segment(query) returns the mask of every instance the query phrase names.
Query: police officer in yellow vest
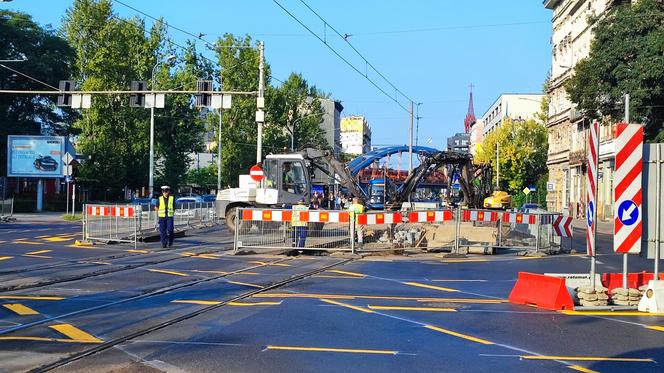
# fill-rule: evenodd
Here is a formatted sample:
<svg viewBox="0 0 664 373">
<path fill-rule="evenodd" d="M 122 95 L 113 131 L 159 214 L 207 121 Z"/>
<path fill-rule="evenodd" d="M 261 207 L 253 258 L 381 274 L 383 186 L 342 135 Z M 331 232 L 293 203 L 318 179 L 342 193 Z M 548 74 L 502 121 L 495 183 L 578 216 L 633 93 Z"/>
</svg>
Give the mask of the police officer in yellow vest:
<svg viewBox="0 0 664 373">
<path fill-rule="evenodd" d="M 170 186 L 161 186 L 162 194 L 158 199 L 158 203 L 154 210 L 157 211 L 159 224 L 161 242 L 163 248 L 172 246 L 174 239 L 174 198 L 170 193 Z"/>
<path fill-rule="evenodd" d="M 301 248 L 305 247 L 305 243 L 307 236 L 307 232 L 308 222 L 300 214 L 305 211 L 309 211 L 309 206 L 305 204 L 305 199 L 303 197 L 299 199 L 297 204 L 292 207 L 292 218 L 291 222 L 292 230 L 292 240 L 295 247 Z"/>
<path fill-rule="evenodd" d="M 357 235 L 358 245 L 361 247 L 363 244 L 363 230 L 362 226 L 357 224 L 358 216 L 364 212 L 364 206 L 360 202 L 359 198 L 353 197 L 351 207 L 350 205 L 348 209 L 350 217 L 355 225 L 355 230 Z"/>
</svg>

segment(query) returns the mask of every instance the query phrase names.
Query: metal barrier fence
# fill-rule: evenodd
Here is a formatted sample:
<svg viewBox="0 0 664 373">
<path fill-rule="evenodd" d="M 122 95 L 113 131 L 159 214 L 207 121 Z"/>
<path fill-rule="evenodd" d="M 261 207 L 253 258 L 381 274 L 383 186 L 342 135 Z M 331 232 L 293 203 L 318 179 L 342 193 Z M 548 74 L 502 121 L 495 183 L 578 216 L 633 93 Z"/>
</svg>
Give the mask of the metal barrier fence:
<svg viewBox="0 0 664 373">
<path fill-rule="evenodd" d="M 307 212 L 307 227 L 293 227 L 291 223 L 294 212 L 287 210 L 243 209 L 240 218 L 236 220 L 235 239 L 235 248 L 270 249 L 332 250 L 366 252 L 410 248 L 429 250 L 445 250 L 457 253 L 476 253 L 493 254 L 497 249 L 535 250 L 558 250 L 561 242 L 554 232 L 553 223 L 559 215 L 550 213 L 521 213 L 490 210 L 438 210 L 403 212 L 371 212 L 357 216 L 357 223 L 335 220 L 334 224 L 329 221 L 330 214 L 349 214 L 342 211 L 325 211 Z M 304 242 L 298 242 L 298 230 L 305 238 Z"/>
<path fill-rule="evenodd" d="M 13 215 L 13 202 L 14 202 L 13 198 L 9 198 L 11 199 L 4 199 L 0 200 L 0 221 L 3 222 L 14 220 Z"/>
<path fill-rule="evenodd" d="M 150 204 L 124 205 L 111 205 L 85 204 L 83 211 L 83 239 L 88 240 L 127 242 L 136 244 L 139 239 L 158 234 L 158 214 Z M 183 231 L 191 227 L 207 226 L 216 224 L 216 216 L 214 202 L 193 203 L 176 204 L 174 214 L 174 231 Z"/>
</svg>

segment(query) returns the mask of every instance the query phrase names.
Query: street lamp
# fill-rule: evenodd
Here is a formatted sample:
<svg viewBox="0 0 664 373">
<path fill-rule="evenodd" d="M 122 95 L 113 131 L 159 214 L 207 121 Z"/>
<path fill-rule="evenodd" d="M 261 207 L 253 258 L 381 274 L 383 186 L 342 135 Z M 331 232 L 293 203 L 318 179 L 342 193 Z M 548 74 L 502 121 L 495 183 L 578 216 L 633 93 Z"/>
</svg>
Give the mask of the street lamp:
<svg viewBox="0 0 664 373">
<path fill-rule="evenodd" d="M 161 64 L 170 62 L 178 58 L 174 55 L 170 55 L 162 60 L 156 62 L 152 69 L 151 82 L 152 92 L 153 90 L 152 98 L 150 126 L 150 140 L 149 163 L 149 187 L 150 199 L 154 191 L 154 105 L 156 100 L 154 95 L 155 81 L 155 74 L 156 68 Z"/>
</svg>

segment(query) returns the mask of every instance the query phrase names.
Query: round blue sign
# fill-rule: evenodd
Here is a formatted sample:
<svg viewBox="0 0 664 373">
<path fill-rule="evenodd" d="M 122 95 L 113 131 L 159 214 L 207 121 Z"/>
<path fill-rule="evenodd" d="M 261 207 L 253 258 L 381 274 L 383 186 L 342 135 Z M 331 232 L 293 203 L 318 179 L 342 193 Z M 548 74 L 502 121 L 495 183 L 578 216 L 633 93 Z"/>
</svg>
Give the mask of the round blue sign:
<svg viewBox="0 0 664 373">
<path fill-rule="evenodd" d="M 623 225 L 628 226 L 635 224 L 639 217 L 639 213 L 638 206 L 631 200 L 626 200 L 621 202 L 618 208 L 617 212 L 618 218 L 622 223 Z"/>
<path fill-rule="evenodd" d="M 587 223 L 588 227 L 592 227 L 593 226 L 594 208 L 594 204 L 591 200 L 588 205 L 587 214 Z"/>
</svg>

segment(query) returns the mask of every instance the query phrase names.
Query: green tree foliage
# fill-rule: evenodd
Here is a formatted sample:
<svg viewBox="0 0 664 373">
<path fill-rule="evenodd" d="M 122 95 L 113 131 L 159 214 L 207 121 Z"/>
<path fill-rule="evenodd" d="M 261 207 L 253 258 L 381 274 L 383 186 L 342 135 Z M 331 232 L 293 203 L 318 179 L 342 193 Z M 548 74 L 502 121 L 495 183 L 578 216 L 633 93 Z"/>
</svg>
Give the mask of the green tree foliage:
<svg viewBox="0 0 664 373">
<path fill-rule="evenodd" d="M 490 163 L 494 169 L 494 178 L 496 174 L 496 146 L 498 142 L 500 169 L 500 190 L 504 190 L 514 195 L 520 193 L 525 187 L 537 184 L 542 178 L 546 176 L 547 170 L 546 162 L 548 149 L 547 136 L 545 125 L 534 120 L 520 121 L 505 118 L 499 128 L 485 137 L 476 157 L 477 162 Z"/>
<path fill-rule="evenodd" d="M 216 189 L 217 183 L 217 165 L 210 165 L 199 169 L 193 169 L 188 171 L 186 175 L 185 182 L 189 185 L 196 187 L 212 189 Z"/>
<path fill-rule="evenodd" d="M 57 36 L 53 31 L 47 30 L 34 23 L 30 16 L 24 13 L 0 10 L 0 60 L 27 59 L 27 61 L 18 63 L 3 63 L 3 65 L 37 79 L 54 87 L 58 87 L 58 80 L 69 78 L 73 52 L 65 40 Z M 70 110 L 54 110 L 56 96 L 2 95 L 0 97 L 0 175 L 6 175 L 6 163 L 7 135 L 18 134 L 27 134 L 40 135 L 42 127 L 48 134 L 65 135 L 69 133 L 69 124 L 75 119 Z M 51 90 L 53 89 L 0 66 L 0 88 L 16 90 Z"/>
<path fill-rule="evenodd" d="M 615 118 L 622 118 L 624 110 L 622 103 L 624 94 L 629 93 L 631 97 L 631 116 L 633 121 L 642 121 L 646 126 L 646 139 L 660 141 L 664 140 L 664 60 L 664 2 L 660 0 L 640 0 L 632 4 L 629 2 L 616 6 L 603 18 L 596 23 L 594 30 L 595 38 L 591 46 L 589 57 L 579 62 L 575 67 L 575 74 L 565 87 L 569 95 L 587 117 L 600 119 L 604 116 Z"/>
</svg>

